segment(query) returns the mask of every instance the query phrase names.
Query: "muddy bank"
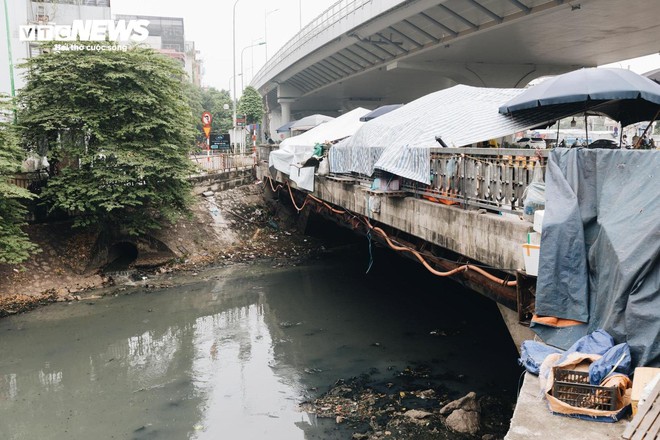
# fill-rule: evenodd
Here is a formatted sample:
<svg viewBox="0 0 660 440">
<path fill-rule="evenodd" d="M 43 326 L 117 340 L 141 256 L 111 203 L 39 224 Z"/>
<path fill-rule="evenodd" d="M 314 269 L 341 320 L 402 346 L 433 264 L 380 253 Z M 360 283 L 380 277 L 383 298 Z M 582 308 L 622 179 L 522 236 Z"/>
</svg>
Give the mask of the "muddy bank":
<svg viewBox="0 0 660 440">
<path fill-rule="evenodd" d="M 277 266 L 294 265 L 306 259 L 323 246 L 317 240 L 296 234 L 295 217 L 278 205 L 266 202 L 263 196 L 263 185 L 258 183 L 220 192 L 210 192 L 197 196 L 190 217 L 182 219 L 174 225 L 154 233 L 150 240 L 158 244 L 157 248 L 138 252 L 120 271 L 130 276 L 129 281 L 144 281 L 153 275 L 177 271 L 194 271 L 210 265 L 226 265 L 267 259 Z M 99 258 L 99 242 L 101 238 L 98 232 L 73 230 L 68 222 L 32 225 L 26 230 L 33 240 L 42 250 L 23 264 L 14 266 L 0 265 L 0 317 L 27 311 L 52 302 L 75 301 L 85 297 L 90 290 L 115 284 L 118 280 L 116 274 L 104 270 L 112 258 L 118 256 L 109 251 L 106 243 L 104 258 Z"/>
<path fill-rule="evenodd" d="M 300 409 L 318 417 L 332 419 L 338 425 L 348 425 L 353 432 L 352 438 L 370 440 L 388 439 L 427 440 L 462 439 L 476 439 L 491 440 L 503 438 L 508 428 L 508 420 L 512 411 L 510 404 L 497 397 L 485 395 L 481 396 L 471 393 L 460 399 L 452 400 L 450 396 L 451 391 L 442 384 L 448 381 L 461 382 L 461 374 L 433 374 L 429 365 L 414 365 L 398 371 L 392 368 L 385 380 L 374 378 L 380 373 L 375 369 L 358 377 L 338 380 L 330 389 L 315 400 L 302 403 Z"/>
<path fill-rule="evenodd" d="M 155 267 L 143 266 L 145 259 L 136 259 L 124 279 L 97 271 L 91 274 L 80 272 L 80 259 L 90 259 L 94 238 L 83 239 L 80 235 L 66 236 L 64 224 L 58 233 L 58 239 L 47 243 L 48 248 L 31 263 L 33 268 L 53 267 L 59 270 L 39 275 L 26 270 L 17 272 L 13 282 L 0 281 L 0 289 L 13 289 L 0 296 L 0 315 L 14 314 L 53 302 L 82 302 L 92 306 L 101 296 L 121 296 L 136 291 L 123 283 L 135 284 L 145 293 L 159 293 L 193 280 L 210 278 L 206 268 L 235 265 L 234 270 L 264 262 L 271 267 L 296 266 L 325 253 L 324 242 L 296 233 L 297 216 L 276 205 L 264 202 L 262 185 L 250 185 L 232 190 L 199 196 L 192 217 L 159 234 L 155 238 L 177 252 L 165 265 Z M 328 421 L 342 433 L 330 438 L 379 439 L 497 439 L 505 435 L 513 409 L 511 400 L 480 390 L 475 399 L 479 418 L 471 431 L 461 432 L 454 430 L 448 421 L 453 412 L 443 412 L 444 408 L 467 391 L 447 388 L 447 383 L 469 386 L 470 373 L 451 372 L 437 373 L 439 364 L 412 363 L 407 367 L 377 367 L 372 362 L 360 376 L 346 377 L 357 373 L 330 375 L 324 373 L 323 361 L 333 355 L 321 350 L 313 357 L 319 364 L 305 364 L 304 375 L 318 377 L 325 374 L 321 382 L 299 397 L 300 411 Z M 305 320 L 314 310 L 296 310 L 301 301 L 279 304 L 282 295 L 271 295 L 269 307 L 279 311 L 280 346 L 289 347 L 286 341 L 294 340 L 298 331 L 312 338 L 329 331 L 322 328 L 308 330 Z M 428 328 L 416 338 L 434 338 L 439 342 L 459 336 L 460 330 L 450 326 L 437 329 Z M 384 278 L 396 272 L 390 284 L 396 284 L 403 265 L 396 259 L 392 266 L 383 267 L 384 261 L 380 257 L 371 275 Z M 314 301 L 314 309 L 327 313 L 322 301 L 344 303 L 337 291 L 329 291 Z M 366 350 L 387 350 L 386 344 L 372 340 L 360 345 L 352 334 L 350 341 Z M 402 313 L 398 306 L 389 311 L 380 309 L 381 305 L 374 303 L 364 312 L 384 316 Z M 49 289 L 24 294 L 40 287 L 44 280 L 53 283 Z M 416 286 L 422 288 L 421 278 L 428 274 L 415 272 Z M 345 298 L 346 307 L 355 308 L 356 297 Z M 342 320 L 347 312 L 342 310 L 338 320 Z M 447 365 L 446 358 L 436 361 Z M 388 299 L 378 296 L 379 303 Z M 403 301 L 399 296 L 391 302 Z M 407 345 L 415 341 L 407 338 Z M 406 346 L 406 354 L 413 348 Z"/>
</svg>

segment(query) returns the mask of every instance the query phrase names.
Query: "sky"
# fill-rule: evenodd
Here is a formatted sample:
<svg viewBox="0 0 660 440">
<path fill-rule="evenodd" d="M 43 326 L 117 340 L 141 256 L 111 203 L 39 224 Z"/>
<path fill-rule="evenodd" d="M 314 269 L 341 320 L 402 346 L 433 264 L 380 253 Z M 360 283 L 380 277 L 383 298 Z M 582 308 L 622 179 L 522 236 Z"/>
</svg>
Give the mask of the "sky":
<svg viewBox="0 0 660 440">
<path fill-rule="evenodd" d="M 643 74 L 649 72 L 653 70 L 660 69 L 660 54 L 654 54 L 646 56 L 622 61 L 615 63 L 608 64 L 600 67 L 617 67 L 631 70 L 639 74 Z"/>
<path fill-rule="evenodd" d="M 185 39 L 194 41 L 204 63 L 204 73 L 202 85 L 228 90 L 233 87 L 232 25 L 234 0 L 207 1 L 193 0 L 111 0 L 111 14 L 129 14 L 180 17 L 184 19 Z M 236 4 L 235 22 L 236 26 L 236 73 L 240 74 L 242 60 L 244 85 L 248 85 L 250 80 L 265 63 L 266 52 L 270 58 L 290 39 L 299 31 L 300 25 L 305 26 L 338 0 L 239 0 Z M 239 95 L 241 88 L 241 77 L 238 75 L 236 88 Z M 256 45 L 265 39 L 267 45 Z"/>
<path fill-rule="evenodd" d="M 210 1 L 194 0 L 111 0 L 111 14 L 130 14 L 180 17 L 184 19 L 185 39 L 194 41 L 204 63 L 203 85 L 228 90 L 232 89 L 233 64 L 232 43 L 233 0 Z M 248 86 L 249 82 L 264 64 L 266 59 L 266 54 L 271 57 L 304 26 L 338 0 L 239 0 L 236 4 L 236 73 L 241 75 L 241 63 L 243 67 L 243 85 Z M 627 68 L 641 74 L 660 67 L 660 54 L 619 62 L 607 66 Z M 237 92 L 243 89 L 241 85 L 241 76 L 237 76 Z M 265 40 L 267 45 L 255 45 Z"/>
<path fill-rule="evenodd" d="M 183 17 L 186 40 L 194 41 L 203 61 L 204 71 L 202 85 L 232 91 L 233 85 L 232 23 L 234 0 L 203 1 L 199 0 L 111 0 L 111 14 L 120 14 Z M 267 55 L 271 57 L 304 26 L 336 2 L 338 0 L 236 0 L 236 70 L 239 75 L 243 64 L 243 76 L 237 76 L 236 86 L 238 95 L 263 65 Z M 638 59 L 622 61 L 611 65 L 630 69 L 641 74 L 660 67 L 660 54 L 655 54 Z M 7 63 L 6 46 L 0 44 L 1 92 L 8 93 Z M 0 29 L 4 34 L 4 23 L 0 23 Z M 265 40 L 267 45 L 257 45 Z"/>
</svg>

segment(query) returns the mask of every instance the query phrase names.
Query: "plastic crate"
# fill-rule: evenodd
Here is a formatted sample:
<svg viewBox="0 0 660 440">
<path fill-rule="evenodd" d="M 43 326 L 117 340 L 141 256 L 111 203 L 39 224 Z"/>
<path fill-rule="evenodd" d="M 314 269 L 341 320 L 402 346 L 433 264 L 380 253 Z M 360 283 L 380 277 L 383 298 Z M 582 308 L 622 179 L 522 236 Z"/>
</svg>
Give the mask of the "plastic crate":
<svg viewBox="0 0 660 440">
<path fill-rule="evenodd" d="M 585 408 L 598 410 L 613 411 L 617 409 L 618 399 L 617 387 L 604 387 L 589 384 L 589 373 L 581 371 L 567 370 L 554 367 L 554 379 L 552 391 L 552 395 L 556 398 L 575 407 Z"/>
</svg>

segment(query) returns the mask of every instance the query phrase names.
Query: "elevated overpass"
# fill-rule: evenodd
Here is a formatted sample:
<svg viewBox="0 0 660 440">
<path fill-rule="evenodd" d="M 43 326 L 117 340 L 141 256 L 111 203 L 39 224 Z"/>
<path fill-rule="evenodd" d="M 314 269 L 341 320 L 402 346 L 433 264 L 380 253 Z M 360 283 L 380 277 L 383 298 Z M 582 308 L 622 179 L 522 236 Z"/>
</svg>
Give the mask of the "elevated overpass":
<svg viewBox="0 0 660 440">
<path fill-rule="evenodd" d="M 521 87 L 541 76 L 561 73 L 585 66 L 595 66 L 655 53 L 660 50 L 660 21 L 657 14 L 657 0 L 340 0 L 306 26 L 269 60 L 250 82 L 266 99 L 269 126 L 272 130 L 287 121 L 314 113 L 336 115 L 359 106 L 373 108 L 386 104 L 405 103 L 431 92 L 457 84 L 494 87 Z"/>
</svg>

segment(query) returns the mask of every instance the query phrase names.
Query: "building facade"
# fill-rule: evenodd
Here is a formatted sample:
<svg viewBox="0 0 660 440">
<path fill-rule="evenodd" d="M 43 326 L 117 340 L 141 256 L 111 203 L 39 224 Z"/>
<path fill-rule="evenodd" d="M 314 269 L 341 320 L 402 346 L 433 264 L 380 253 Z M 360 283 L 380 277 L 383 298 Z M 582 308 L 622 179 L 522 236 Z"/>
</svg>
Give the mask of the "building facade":
<svg viewBox="0 0 660 440">
<path fill-rule="evenodd" d="M 199 50 L 196 50 L 194 41 L 185 41 L 186 49 L 185 56 L 185 68 L 191 82 L 197 87 L 201 87 L 201 79 L 203 75 L 203 64 Z"/>
<path fill-rule="evenodd" d="M 168 17 L 116 14 L 114 20 L 148 20 L 149 24 L 147 27 L 149 35 L 145 43 L 155 50 L 180 62 L 182 66 L 188 75 L 190 81 L 194 84 L 200 86 L 201 82 L 202 68 L 199 53 L 195 48 L 194 42 L 185 40 L 185 30 L 183 18 L 175 17 Z"/>
<path fill-rule="evenodd" d="M 40 1 L 22 0 L 6 1 L 7 13 L 6 17 L 3 8 L 0 16 L 6 19 L 0 21 L 0 39 L 5 41 L 0 44 L 0 94 L 12 95 L 12 90 L 20 89 L 24 85 L 23 70 L 19 66 L 28 58 L 39 54 L 39 44 L 34 42 L 21 41 L 19 32 L 20 26 L 29 25 L 71 25 L 74 20 L 111 20 L 110 0 L 44 0 Z"/>
</svg>

